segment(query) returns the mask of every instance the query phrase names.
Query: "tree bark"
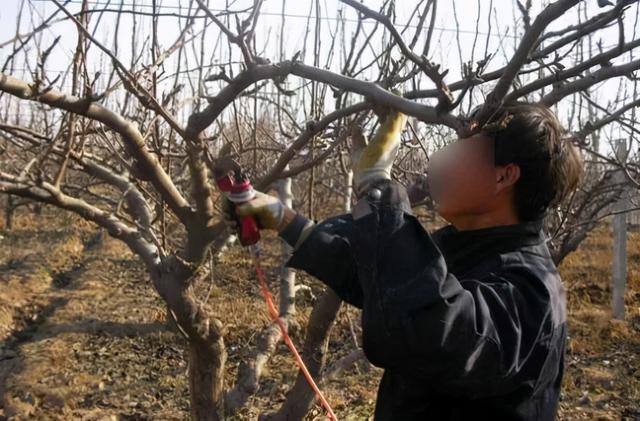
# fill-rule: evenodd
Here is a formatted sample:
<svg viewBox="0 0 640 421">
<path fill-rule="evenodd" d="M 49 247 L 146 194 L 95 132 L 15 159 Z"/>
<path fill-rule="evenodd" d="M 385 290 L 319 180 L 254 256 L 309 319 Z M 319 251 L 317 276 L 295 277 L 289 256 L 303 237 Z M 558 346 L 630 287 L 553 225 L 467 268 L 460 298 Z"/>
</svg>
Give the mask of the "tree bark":
<svg viewBox="0 0 640 421">
<path fill-rule="evenodd" d="M 222 335 L 211 343 L 201 343 L 194 341 L 189 342 L 189 378 L 190 400 L 191 419 L 195 421 L 216 421 L 224 419 L 224 400 L 223 385 L 226 354 Z"/>
<path fill-rule="evenodd" d="M 197 271 L 196 265 L 189 263 L 174 255 L 167 258 L 160 264 L 159 270 L 152 271 L 152 277 L 153 285 L 167 304 L 169 310 L 175 319 L 179 330 L 188 339 L 189 359 L 189 382 L 191 419 L 196 420 L 216 421 L 224 419 L 224 371 L 227 356 L 223 338 L 224 330 L 222 324 L 219 320 L 208 317 L 205 310 L 195 297 L 191 283 Z"/>
</svg>

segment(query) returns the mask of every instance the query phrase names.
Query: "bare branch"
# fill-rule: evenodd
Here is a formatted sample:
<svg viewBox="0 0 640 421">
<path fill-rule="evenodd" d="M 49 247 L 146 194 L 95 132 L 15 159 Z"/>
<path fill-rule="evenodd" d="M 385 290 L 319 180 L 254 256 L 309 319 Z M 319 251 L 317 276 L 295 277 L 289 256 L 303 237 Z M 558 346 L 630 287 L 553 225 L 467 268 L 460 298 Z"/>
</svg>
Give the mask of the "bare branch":
<svg viewBox="0 0 640 421">
<path fill-rule="evenodd" d="M 117 114 L 97 103 L 84 99 L 64 94 L 52 89 L 44 93 L 36 91 L 32 86 L 25 82 L 3 73 L 0 77 L 0 90 L 23 99 L 41 102 L 56 108 L 63 109 L 98 121 L 106 125 L 121 135 L 129 152 L 139 164 L 143 172 L 150 178 L 150 182 L 156 187 L 169 206 L 179 219 L 186 223 L 189 222 L 192 211 L 188 203 L 182 196 L 173 183 L 170 178 L 159 164 L 156 157 L 148 151 L 141 134 L 135 126 Z"/>
</svg>

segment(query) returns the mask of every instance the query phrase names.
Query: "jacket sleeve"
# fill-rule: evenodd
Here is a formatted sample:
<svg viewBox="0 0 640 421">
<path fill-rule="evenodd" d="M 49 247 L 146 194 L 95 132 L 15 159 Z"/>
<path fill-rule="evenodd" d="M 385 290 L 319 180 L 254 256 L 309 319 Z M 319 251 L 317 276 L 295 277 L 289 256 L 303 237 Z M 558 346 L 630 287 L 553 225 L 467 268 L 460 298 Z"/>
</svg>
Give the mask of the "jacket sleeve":
<svg viewBox="0 0 640 421">
<path fill-rule="evenodd" d="M 550 340 L 549 295 L 542 282 L 525 268 L 499 274 L 491 273 L 480 279 L 458 279 L 448 271 L 444 258 L 431 237 L 411 213 L 403 188 L 392 182 L 383 182 L 373 188 L 379 190 L 354 208 L 354 234 L 350 242 L 354 258 L 358 265 L 357 276 L 363 292 L 363 348 L 369 360 L 377 366 L 409 372 L 461 393 L 495 393 L 495 388 L 505 388 L 516 383 L 525 368 L 529 369 L 534 363 L 539 371 L 544 361 L 527 363 L 537 345 Z"/>
<path fill-rule="evenodd" d="M 351 215 L 343 215 L 329 218 L 315 225 L 298 214 L 293 222 L 281 233 L 281 237 L 294 247 L 293 253 L 286 266 L 303 270 L 318 279 L 331 288 L 343 301 L 362 309 L 362 291 L 357 280 L 357 270 L 351 248 L 350 240 L 354 226 Z"/>
</svg>

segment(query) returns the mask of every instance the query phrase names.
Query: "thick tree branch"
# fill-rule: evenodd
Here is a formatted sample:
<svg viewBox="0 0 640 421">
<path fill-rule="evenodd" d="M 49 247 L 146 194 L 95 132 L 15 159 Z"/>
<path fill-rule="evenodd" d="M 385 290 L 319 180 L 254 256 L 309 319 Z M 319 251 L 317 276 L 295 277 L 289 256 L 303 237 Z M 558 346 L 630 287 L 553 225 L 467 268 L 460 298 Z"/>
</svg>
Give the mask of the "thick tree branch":
<svg viewBox="0 0 640 421">
<path fill-rule="evenodd" d="M 121 135 L 127 149 L 134 159 L 139 163 L 142 170 L 167 203 L 169 207 L 181 221 L 188 225 L 191 219 L 192 211 L 188 203 L 179 192 L 154 155 L 150 153 L 145 144 L 143 137 L 136 127 L 119 115 L 97 103 L 62 93 L 52 89 L 45 92 L 38 92 L 32 85 L 8 75 L 0 74 L 0 90 L 20 98 L 39 102 L 84 116 L 103 123 Z"/>
<path fill-rule="evenodd" d="M 605 67 L 610 66 L 609 60 L 619 56 L 624 53 L 640 46 L 640 38 L 631 42 L 625 44 L 621 47 L 616 47 L 601 54 L 596 55 L 589 59 L 579 63 L 575 66 L 555 73 L 546 77 L 534 81 L 512 92 L 506 97 L 505 102 L 511 101 L 554 84 L 563 82 L 573 77 L 579 76 L 583 72 L 591 68 L 599 65 Z"/>
<path fill-rule="evenodd" d="M 548 106 L 551 106 L 567 96 L 573 93 L 584 90 L 598 83 L 611 78 L 628 75 L 634 71 L 640 69 L 640 59 L 618 66 L 603 67 L 595 72 L 591 72 L 573 81 L 567 83 L 561 84 L 543 97 L 540 102 Z"/>
<path fill-rule="evenodd" d="M 277 64 L 256 65 L 247 69 L 237 76 L 214 97 L 210 98 L 210 104 L 202 111 L 194 114 L 190 117 L 189 128 L 194 131 L 201 131 L 208 127 L 244 89 L 261 80 L 279 78 L 283 78 L 289 75 L 294 75 L 309 80 L 325 83 L 337 88 L 365 96 L 368 100 L 376 104 L 392 108 L 431 124 L 442 124 L 457 130 L 460 126 L 458 119 L 451 115 L 438 113 L 434 107 L 426 106 L 394 94 L 371 82 L 363 81 L 295 61 L 285 61 Z"/>
<path fill-rule="evenodd" d="M 528 64 L 537 60 L 541 60 L 550 55 L 553 54 L 566 45 L 602 28 L 607 24 L 619 17 L 627 6 L 639 0 L 620 0 L 613 8 L 582 23 L 569 27 L 575 32 L 548 45 L 541 49 L 536 49 L 541 39 L 550 39 L 549 33 L 542 35 L 533 50 L 523 64 Z M 499 79 L 507 69 L 507 65 L 503 67 L 480 75 L 475 80 L 460 80 L 449 84 L 448 87 L 453 92 L 464 89 L 469 85 L 476 86 Z M 416 90 L 407 92 L 404 96 L 410 99 L 425 98 L 436 98 L 439 93 L 437 89 L 425 89 L 423 90 Z M 562 33 L 568 32 L 563 30 Z"/>
<path fill-rule="evenodd" d="M 160 261 L 159 253 L 157 247 L 151 243 L 144 240 L 139 231 L 130 227 L 114 216 L 80 199 L 69 196 L 65 194 L 52 184 L 45 182 L 40 186 L 30 186 L 8 174 L 0 173 L 0 192 L 12 194 L 42 202 L 76 213 L 85 219 L 89 220 L 106 229 L 112 236 L 125 242 L 133 252 L 140 256 L 149 269 L 156 268 Z"/>
</svg>

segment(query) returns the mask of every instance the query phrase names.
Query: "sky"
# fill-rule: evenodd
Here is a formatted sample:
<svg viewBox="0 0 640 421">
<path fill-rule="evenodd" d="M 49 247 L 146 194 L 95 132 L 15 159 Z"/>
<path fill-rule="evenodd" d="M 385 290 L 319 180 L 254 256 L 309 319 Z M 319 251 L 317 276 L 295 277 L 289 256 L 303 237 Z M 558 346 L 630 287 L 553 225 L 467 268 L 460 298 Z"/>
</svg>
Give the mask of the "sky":
<svg viewBox="0 0 640 421">
<path fill-rule="evenodd" d="M 459 81 L 461 74 L 461 61 L 479 60 L 486 44 L 490 51 L 497 51 L 487 70 L 505 65 L 505 57 L 514 51 L 522 33 L 513 33 L 513 21 L 521 18 L 513 0 L 439 0 L 434 40 L 429 56 L 431 60 L 450 70 L 446 82 Z M 279 37 L 283 34 L 283 58 L 290 58 L 298 51 L 313 45 L 316 17 L 320 22 L 320 58 L 318 64 L 322 67 L 329 54 L 334 53 L 334 59 L 329 68 L 339 70 L 341 64 L 342 42 L 332 48 L 330 35 L 340 30 L 347 40 L 356 27 L 357 15 L 353 9 L 337 0 L 319 0 L 320 14 L 315 13 L 316 2 L 312 0 L 265 0 L 256 33 L 256 46 L 262 55 L 274 62 L 280 61 Z M 46 66 L 50 75 L 67 71 L 70 65 L 77 39 L 77 30 L 71 22 L 65 21 L 53 25 L 42 33 L 42 46 L 48 46 L 56 36 L 61 36 L 60 41 L 51 54 Z M 214 64 L 229 60 L 229 51 L 225 42 L 221 42 L 218 31 L 212 27 L 203 39 L 195 40 L 192 55 L 195 59 L 202 45 L 205 63 Z M 58 8 L 51 0 L 28 0 L 22 17 L 20 33 L 24 33 Z M 0 0 L 0 44 L 14 37 L 20 0 Z M 576 8 L 553 23 L 548 30 L 556 30 L 577 23 L 577 13 L 590 17 L 605 10 L 598 7 L 596 0 L 585 0 L 581 11 Z M 88 3 L 91 8 L 117 8 L 121 6 L 126 10 L 151 11 L 152 0 L 93 0 Z M 119 48 L 118 57 L 124 64 L 131 60 L 131 45 L 134 29 L 130 17 L 123 19 L 118 31 Z M 159 42 L 162 50 L 174 42 L 180 31 L 179 18 L 171 16 L 159 19 Z M 95 37 L 111 46 L 114 30 L 114 13 L 104 13 Z M 396 25 L 399 29 L 408 21 L 416 2 L 409 0 L 396 0 Z M 102 70 L 103 76 L 111 65 L 96 47 L 90 47 L 89 73 Z M 595 90 L 594 97 L 604 105 L 615 97 L 618 83 L 604 83 Z M 156 0 L 163 13 L 183 13 L 190 2 L 182 0 Z M 592 43 L 600 41 L 605 48 L 615 46 L 618 39 L 618 31 L 615 26 L 599 33 Z M 238 0 L 234 2 L 210 1 L 213 12 L 225 10 L 225 3 L 231 3 L 230 10 L 241 10 L 251 5 L 252 1 Z M 635 18 L 638 10 L 634 8 L 625 21 L 626 40 L 635 39 Z M 184 84 L 191 82 L 200 70 L 192 59 L 191 72 L 179 75 Z M 17 65 L 12 69 L 15 76 L 30 79 L 29 70 Z M 151 18 L 139 18 L 138 24 L 148 34 L 151 28 Z M 547 2 L 533 0 L 532 16 L 536 16 Z M 373 46 L 382 45 L 382 36 L 389 35 L 379 30 L 373 38 Z M 11 50 L 10 45 L 0 49 L 0 62 L 4 63 Z M 343 29 L 338 28 L 336 18 L 340 12 L 348 19 Z M 70 0 L 68 10 L 75 11 L 80 9 L 81 0 Z M 170 75 L 177 64 L 169 60 L 165 67 L 165 74 Z M 380 1 L 367 0 L 365 4 L 376 11 L 380 5 Z M 411 27 L 403 35 L 407 42 L 412 38 L 415 28 Z M 374 56 L 375 50 L 363 53 L 363 63 Z M 237 48 L 232 48 L 231 59 L 241 61 Z M 64 90 L 71 87 L 66 79 L 57 85 Z M 313 65 L 313 58 L 308 51 L 303 61 Z M 221 85 L 207 86 L 207 92 L 213 94 Z M 374 22 L 368 20 L 364 26 L 365 31 L 371 31 Z M 201 70 L 205 73 L 216 73 L 219 69 L 212 67 Z M 28 53 L 33 63 L 36 52 L 33 47 Z M 421 88 L 433 88 L 426 80 Z M 279 15 L 284 9 L 285 17 L 284 22 Z M 462 31 L 456 33 L 456 20 Z M 308 18 L 310 10 L 314 10 L 312 18 Z M 362 74 L 365 79 L 375 75 Z"/>
<path fill-rule="evenodd" d="M 444 58 L 448 65 L 459 64 L 455 53 L 451 58 L 448 53 L 456 47 L 456 18 L 460 24 L 461 31 L 459 35 L 464 58 L 469 57 L 476 31 L 476 21 L 479 9 L 481 14 L 478 24 L 478 42 L 484 44 L 488 30 L 487 13 L 489 9 L 489 0 L 456 0 L 439 0 L 438 5 L 438 17 L 434 33 L 439 43 L 436 58 Z M 286 17 L 286 44 L 289 51 L 301 50 L 309 12 L 316 2 L 312 0 L 265 0 L 256 34 L 264 40 L 268 39 L 273 43 L 282 23 L 279 15 L 284 6 Z M 512 43 L 518 40 L 520 34 L 507 33 L 507 29 L 520 14 L 514 8 L 515 0 L 493 0 L 494 10 L 491 17 L 492 33 L 490 40 L 492 46 L 502 38 Z M 357 16 L 354 10 L 336 0 L 320 0 L 323 37 L 335 26 L 335 19 L 340 11 L 346 14 L 349 26 L 353 29 Z M 0 0 L 0 42 L 11 38 L 15 35 L 16 19 L 21 0 Z M 75 45 L 76 29 L 68 21 L 55 25 L 45 32 L 49 38 L 62 34 L 61 53 L 68 58 L 72 55 Z M 40 21 L 58 8 L 51 0 L 28 0 L 28 9 L 23 18 L 22 26 L 29 25 L 29 20 Z M 114 9 L 122 5 L 125 10 L 151 11 L 152 0 L 90 0 L 89 4 L 93 9 L 108 6 Z M 160 22 L 160 42 L 168 45 L 175 39 L 178 30 L 175 17 L 161 17 Z M 402 23 L 406 21 L 417 2 L 408 0 L 396 1 L 397 26 L 402 28 Z M 188 7 L 188 0 L 156 0 L 160 8 L 165 13 L 176 13 Z M 549 26 L 550 31 L 576 23 L 576 17 L 575 10 L 560 18 Z M 596 0 L 585 0 L 586 15 L 591 16 L 604 10 L 598 7 Z M 615 28 L 602 34 L 604 45 L 616 45 L 617 35 Z M 247 8 L 253 1 L 236 0 L 230 10 L 240 10 Z M 131 36 L 131 26 L 123 25 L 120 31 L 121 39 L 125 40 Z M 81 0 L 71 0 L 67 9 L 77 12 L 80 8 Z M 545 2 L 533 0 L 533 16 L 537 14 Z M 222 1 L 212 1 L 212 11 L 220 11 L 224 9 Z M 381 2 L 369 0 L 364 3 L 372 9 L 377 10 Z M 110 21 L 114 14 L 105 14 L 101 28 Z M 150 18 L 142 18 L 143 24 L 150 25 Z M 366 25 L 370 27 L 374 24 L 369 20 Z"/>
</svg>

